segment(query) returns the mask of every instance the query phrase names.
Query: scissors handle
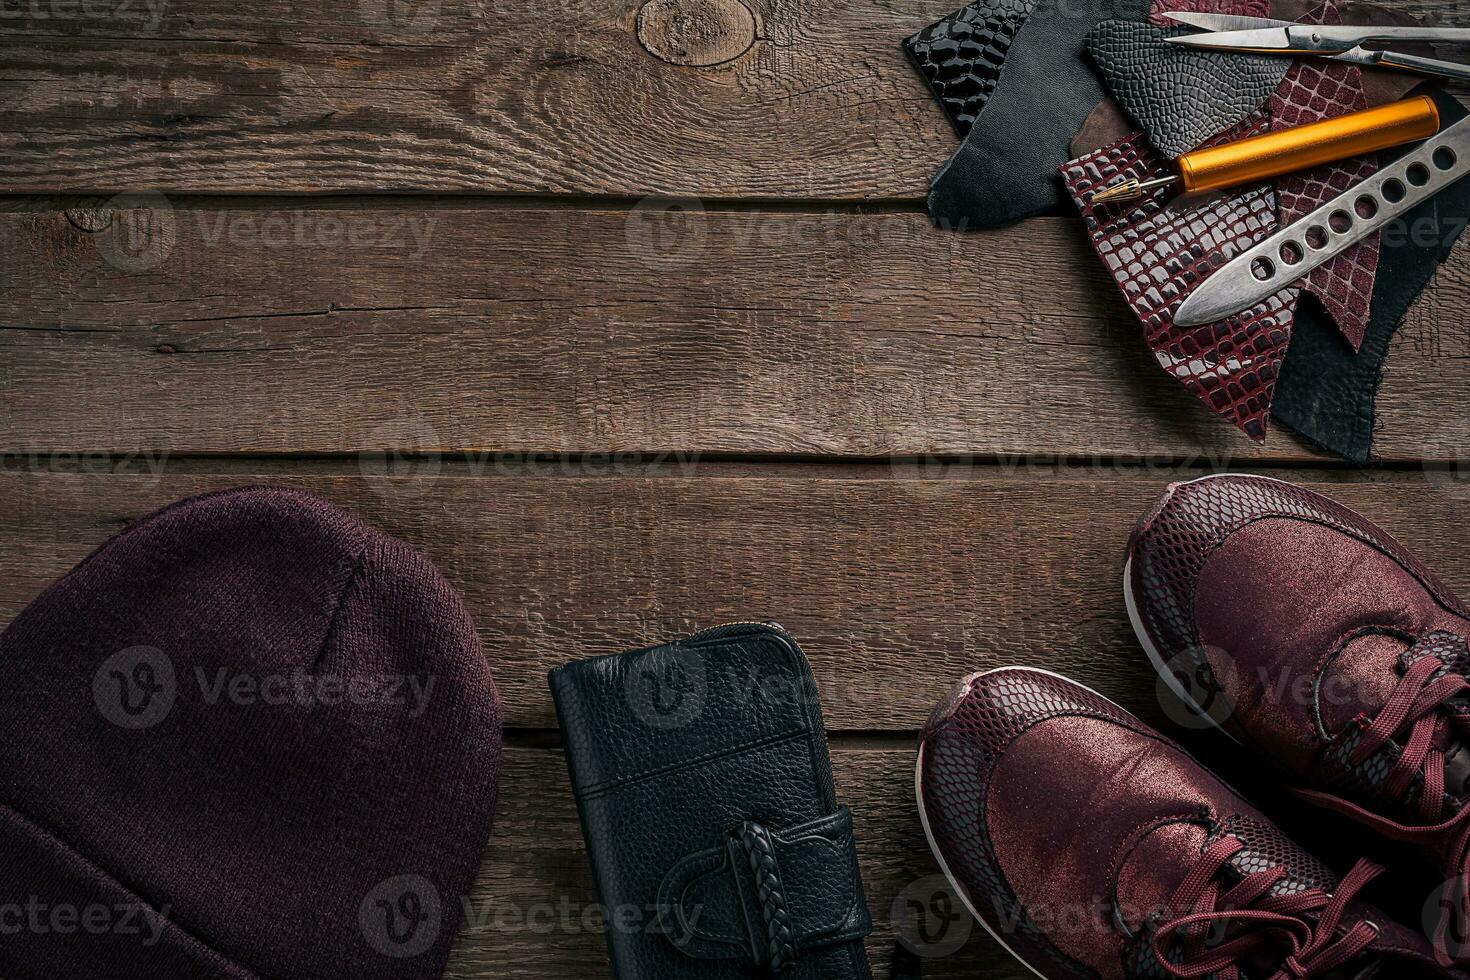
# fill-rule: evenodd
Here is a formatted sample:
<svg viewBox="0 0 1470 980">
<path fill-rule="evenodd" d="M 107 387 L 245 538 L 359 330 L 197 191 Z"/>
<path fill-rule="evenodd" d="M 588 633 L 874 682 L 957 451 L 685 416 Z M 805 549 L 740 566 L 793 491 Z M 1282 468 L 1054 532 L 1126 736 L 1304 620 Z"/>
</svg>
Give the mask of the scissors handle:
<svg viewBox="0 0 1470 980">
<path fill-rule="evenodd" d="M 1312 50 L 1339 45 L 1355 46 L 1379 42 L 1417 42 L 1470 45 L 1470 28 L 1444 28 L 1397 26 L 1344 26 L 1340 25 L 1322 26 L 1297 24 L 1288 27 L 1288 36 L 1308 50 Z"/>
<path fill-rule="evenodd" d="M 1378 66 L 1397 69 L 1470 82 L 1470 64 L 1458 63 L 1390 51 L 1385 51 L 1377 54 L 1374 61 Z"/>
</svg>

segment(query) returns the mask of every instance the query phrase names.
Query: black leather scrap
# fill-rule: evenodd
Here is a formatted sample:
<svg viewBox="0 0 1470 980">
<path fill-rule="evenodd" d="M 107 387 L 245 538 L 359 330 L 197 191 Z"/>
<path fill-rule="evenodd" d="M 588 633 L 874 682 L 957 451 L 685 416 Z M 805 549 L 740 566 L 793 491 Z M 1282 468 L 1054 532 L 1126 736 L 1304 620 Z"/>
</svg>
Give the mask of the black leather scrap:
<svg viewBox="0 0 1470 980">
<path fill-rule="evenodd" d="M 1081 5 L 1073 0 L 1039 0 L 1014 40 L 1000 80 L 961 147 L 934 178 L 928 203 L 930 215 L 939 226 L 952 230 L 982 230 L 1041 214 L 1064 215 L 1073 209 L 1061 186 L 1059 170 L 1071 157 L 1071 140 L 1104 95 L 1101 80 L 1085 48 L 1086 38 L 1097 24 L 1108 19 L 1145 19 L 1149 0 L 1095 0 Z"/>
<path fill-rule="evenodd" d="M 1289 58 L 1198 50 L 1167 43 L 1166 38 L 1194 33 L 1187 29 L 1163 29 L 1139 21 L 1111 20 L 1099 24 L 1087 38 L 1087 47 L 1111 92 L 1129 116 L 1141 126 L 1155 147 L 1172 158 L 1181 156 L 1242 121 L 1260 108 L 1282 83 L 1293 62 Z"/>
</svg>

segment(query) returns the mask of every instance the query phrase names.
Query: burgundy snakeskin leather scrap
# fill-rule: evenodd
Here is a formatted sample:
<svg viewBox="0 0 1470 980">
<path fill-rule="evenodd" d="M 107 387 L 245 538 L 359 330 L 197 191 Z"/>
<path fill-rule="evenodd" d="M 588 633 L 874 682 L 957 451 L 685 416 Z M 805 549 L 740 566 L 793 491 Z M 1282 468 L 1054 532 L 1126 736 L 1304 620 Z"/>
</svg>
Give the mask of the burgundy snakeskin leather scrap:
<svg viewBox="0 0 1470 980">
<path fill-rule="evenodd" d="M 1268 104 L 1274 130 L 1293 128 L 1369 108 L 1359 67 L 1325 60 L 1301 59 L 1296 63 Z M 1361 347 L 1366 334 L 1380 254 L 1380 238 L 1376 234 L 1309 274 L 1301 286 L 1317 297 L 1355 351 Z M 1291 223 L 1378 172 L 1376 154 L 1277 179 L 1278 215 L 1283 225 Z M 1305 23 L 1341 24 L 1337 0 L 1328 0 L 1301 20 Z"/>
<path fill-rule="evenodd" d="M 1151 178 L 1166 174 L 1165 165 L 1140 133 L 1066 165 L 1062 171 L 1065 185 L 1083 216 L 1094 247 L 1145 328 L 1145 340 L 1160 365 L 1216 413 L 1226 417 L 1256 441 L 1263 441 L 1268 430 L 1271 400 L 1291 334 L 1298 290 L 1285 290 L 1255 308 L 1203 327 L 1183 328 L 1174 324 L 1174 313 L 1195 288 L 1230 259 L 1271 234 L 1277 226 L 1275 195 L 1266 187 L 1190 205 L 1174 201 L 1166 189 L 1131 205 L 1094 208 L 1091 194 L 1126 177 Z M 1270 121 L 1260 112 L 1219 140 L 1235 140 L 1264 132 Z"/>
<path fill-rule="evenodd" d="M 1164 15 L 1173 12 L 1191 12 L 1225 14 L 1267 17 L 1271 16 L 1271 0 L 1154 0 L 1150 10 L 1149 21 L 1156 26 L 1165 27 L 1174 27 L 1179 25 Z"/>
</svg>

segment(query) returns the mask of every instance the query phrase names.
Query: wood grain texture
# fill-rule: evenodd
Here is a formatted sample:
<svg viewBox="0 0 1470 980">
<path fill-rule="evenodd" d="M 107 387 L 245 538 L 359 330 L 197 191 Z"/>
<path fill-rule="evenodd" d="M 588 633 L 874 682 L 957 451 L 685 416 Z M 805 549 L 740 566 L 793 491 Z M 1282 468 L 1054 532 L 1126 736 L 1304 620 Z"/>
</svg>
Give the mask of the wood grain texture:
<svg viewBox="0 0 1470 980">
<path fill-rule="evenodd" d="M 1017 664 L 1042 666 L 1085 682 L 1151 722 L 1164 721 L 1157 685 L 1127 621 L 1121 594 L 1122 560 L 1129 532 L 1171 476 L 1138 471 L 1059 473 L 1025 466 L 1013 475 L 957 470 L 926 480 L 907 473 L 806 477 L 710 467 L 694 473 L 580 475 L 572 469 L 548 468 L 536 474 L 373 479 L 357 475 L 271 475 L 270 480 L 316 491 L 424 551 L 466 597 L 514 727 L 555 727 L 544 674 L 565 661 L 657 643 L 701 627 L 744 619 L 777 619 L 793 631 L 813 663 L 829 728 L 838 731 L 914 731 L 954 679 L 980 669 Z M 6 622 L 47 585 L 128 522 L 191 493 L 254 482 L 249 475 L 174 474 L 166 468 L 157 476 L 0 472 L 0 622 Z M 1394 531 L 1453 587 L 1470 584 L 1470 556 L 1461 545 L 1470 507 L 1470 483 L 1436 472 L 1330 486 L 1332 495 Z"/>
<path fill-rule="evenodd" d="M 461 905 L 468 913 L 445 975 L 452 980 L 608 976 L 607 953 L 600 925 L 607 913 L 598 904 L 561 753 L 558 749 L 510 748 L 494 833 L 473 895 Z M 919 823 L 913 795 L 915 752 L 907 748 L 834 748 L 831 753 L 838 798 L 852 809 L 864 884 L 876 929 L 868 944 L 876 980 L 886 980 L 894 938 L 889 915 L 900 895 L 936 904 L 923 925 L 944 945 L 931 948 L 947 954 L 928 961 L 925 976 L 1022 980 L 1033 977 L 972 922 L 943 884 Z M 952 921 L 943 913 L 947 906 L 958 914 Z"/>
<path fill-rule="evenodd" d="M 638 0 L 558 0 L 552 3 L 492 3 L 479 0 L 370 0 L 237 3 L 232 0 L 32 0 L 5 7 L 0 29 L 0 190 L 15 192 L 106 192 L 139 187 L 210 192 L 417 190 L 492 193 L 568 193 L 640 197 L 653 192 L 740 199 L 920 200 L 931 176 L 955 149 L 955 138 L 898 45 L 902 38 L 948 12 L 959 1 L 721 0 L 656 0 L 643 18 Z M 1467 23 L 1460 0 L 1418 0 L 1413 11 L 1447 25 Z"/>
<path fill-rule="evenodd" d="M 879 1 L 680 0 L 680 16 L 645 16 L 639 41 L 639 0 L 561 0 L 551 3 L 487 3 L 476 0 L 361 0 L 241 5 L 230 0 L 107 0 L 103 16 L 45 16 L 65 0 L 38 0 L 6 13 L 0 53 L 0 189 L 34 192 L 152 187 L 209 191 L 431 190 L 496 193 L 691 194 L 709 197 L 918 198 L 956 141 L 898 44 L 901 38 L 948 12 L 947 0 Z M 744 43 L 681 36 L 691 20 L 707 19 L 714 6 L 717 20 L 751 30 Z"/>
<path fill-rule="evenodd" d="M 133 208 L 0 213 L 0 352 L 0 451 L 104 450 L 179 453 L 344 453 L 388 449 L 497 453 L 730 453 L 791 456 L 1020 456 L 1320 460 L 1283 428 L 1262 449 L 1209 412 L 1155 365 L 1134 322 L 1073 223 L 1054 219 L 973 237 L 945 234 L 913 214 L 536 209 L 295 205 L 279 199 L 224 210 L 145 197 Z M 1379 407 L 1378 454 L 1388 461 L 1470 460 L 1470 339 L 1461 326 L 1470 291 L 1470 246 L 1459 250 L 1408 318 L 1395 346 Z"/>
</svg>

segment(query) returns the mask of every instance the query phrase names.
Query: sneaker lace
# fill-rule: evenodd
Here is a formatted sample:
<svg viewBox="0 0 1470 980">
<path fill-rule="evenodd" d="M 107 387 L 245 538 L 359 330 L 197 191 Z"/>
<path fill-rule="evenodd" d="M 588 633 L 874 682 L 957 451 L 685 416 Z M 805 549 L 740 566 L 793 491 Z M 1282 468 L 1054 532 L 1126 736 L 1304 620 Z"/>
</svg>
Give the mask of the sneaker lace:
<svg viewBox="0 0 1470 980">
<path fill-rule="evenodd" d="M 1240 980 L 1243 963 L 1268 954 L 1281 956 L 1280 966 L 1267 980 L 1299 980 L 1322 976 L 1358 957 L 1377 937 L 1380 929 L 1371 922 L 1361 921 L 1337 937 L 1338 926 L 1352 898 L 1385 869 L 1368 861 L 1360 861 L 1342 880 L 1333 894 L 1317 888 L 1286 894 L 1270 894 L 1287 873 L 1282 865 L 1247 874 L 1227 891 L 1218 874 L 1245 845 L 1235 838 L 1223 837 L 1211 844 L 1171 898 L 1171 909 L 1188 911 L 1160 925 L 1153 939 L 1153 954 L 1167 976 L 1194 979 L 1218 974 L 1219 980 Z M 1173 963 L 1166 954 L 1177 938 L 1182 959 Z M 1211 946 L 1211 938 L 1225 937 Z"/>
<path fill-rule="evenodd" d="M 1435 742 L 1442 718 L 1461 733 L 1470 735 L 1470 716 L 1444 711 L 1446 704 L 1470 690 L 1470 680 L 1458 673 L 1444 672 L 1445 664 L 1436 657 L 1424 656 L 1410 665 L 1391 697 L 1363 733 L 1348 762 L 1361 765 L 1396 737 L 1405 735 L 1401 751 L 1387 777 L 1384 788 L 1391 796 L 1403 796 L 1422 775 L 1423 785 L 1417 805 L 1420 824 L 1407 824 L 1381 816 L 1336 795 L 1308 789 L 1296 793 L 1311 803 L 1343 814 L 1395 840 L 1423 842 L 1427 839 L 1442 838 L 1456 880 L 1454 902 L 1444 902 L 1432 941 L 1440 964 L 1447 967 L 1464 960 L 1449 953 L 1449 935 L 1456 909 L 1470 911 L 1470 802 L 1452 813 L 1445 796 L 1446 774 L 1446 752 Z"/>
</svg>

